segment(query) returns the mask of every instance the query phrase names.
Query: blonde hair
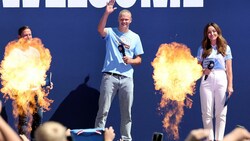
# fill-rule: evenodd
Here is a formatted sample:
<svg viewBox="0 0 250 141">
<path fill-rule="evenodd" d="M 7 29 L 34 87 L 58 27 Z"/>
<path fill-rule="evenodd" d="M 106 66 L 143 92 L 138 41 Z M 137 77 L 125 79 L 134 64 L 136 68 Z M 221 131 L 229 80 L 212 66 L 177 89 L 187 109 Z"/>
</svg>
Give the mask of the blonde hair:
<svg viewBox="0 0 250 141">
<path fill-rule="evenodd" d="M 40 126 L 39 126 L 35 132 L 35 140 L 38 141 L 67 141 L 66 132 L 66 127 L 65 127 L 61 124 L 57 122 L 53 121 L 50 121 L 46 122 Z"/>
<path fill-rule="evenodd" d="M 125 9 L 121 10 L 119 13 L 119 18 L 123 13 L 127 13 L 130 14 L 131 20 L 132 18 L 132 14 L 129 10 Z"/>
</svg>

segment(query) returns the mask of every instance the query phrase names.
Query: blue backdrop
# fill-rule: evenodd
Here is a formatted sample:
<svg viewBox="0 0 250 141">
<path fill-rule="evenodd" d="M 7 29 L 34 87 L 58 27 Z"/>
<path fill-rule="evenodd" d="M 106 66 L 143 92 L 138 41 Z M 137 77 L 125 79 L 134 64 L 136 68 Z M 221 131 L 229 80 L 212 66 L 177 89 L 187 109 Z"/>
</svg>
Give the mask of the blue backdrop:
<svg viewBox="0 0 250 141">
<path fill-rule="evenodd" d="M 133 13 L 133 21 L 130 28 L 139 34 L 141 38 L 145 52 L 142 64 L 135 67 L 135 72 L 134 76 L 135 84 L 135 89 L 133 111 L 133 126 L 132 133 L 134 141 L 149 141 L 152 137 L 152 133 L 156 131 L 163 132 L 166 140 L 170 140 L 162 127 L 162 119 L 164 118 L 157 113 L 157 106 L 161 97 L 154 89 L 154 84 L 152 76 L 153 69 L 151 64 L 161 43 L 166 43 L 177 42 L 186 44 L 191 50 L 193 56 L 195 56 L 202 39 L 204 26 L 209 22 L 216 22 L 222 29 L 224 37 L 226 38 L 232 50 L 233 55 L 234 93 L 229 103 L 227 119 L 226 134 L 233 130 L 236 125 L 241 124 L 250 130 L 250 110 L 248 103 L 250 98 L 249 91 L 249 86 L 250 79 L 249 74 L 250 68 L 247 60 L 250 50 L 248 41 L 250 28 L 249 10 L 250 0 L 244 0 L 239 1 L 233 0 L 204 0 L 202 6 L 184 6 L 185 0 L 180 0 L 180 6 L 174 7 L 169 7 L 173 0 L 167 2 L 168 7 L 154 7 L 152 0 L 151 1 L 151 6 L 147 7 L 141 5 L 143 0 L 138 0 L 132 5 L 127 7 Z M 33 37 L 37 37 L 41 38 L 45 46 L 50 49 L 52 57 L 52 62 L 50 70 L 53 74 L 53 78 L 54 88 L 48 96 L 55 101 L 51 106 L 51 110 L 44 113 L 44 121 L 51 120 L 56 120 L 62 122 L 70 128 L 92 128 L 97 110 L 97 104 L 99 92 L 99 87 L 102 75 L 101 71 L 103 64 L 105 52 L 105 43 L 99 36 L 97 32 L 97 25 L 104 11 L 103 6 L 93 6 L 94 0 L 88 2 L 86 7 L 71 8 L 63 6 L 59 7 L 48 6 L 50 1 L 53 4 L 60 1 L 52 0 L 40 1 L 39 7 L 33 7 L 25 8 L 24 3 L 21 2 L 19 6 L 7 6 L 6 0 L 0 0 L 0 56 L 2 61 L 6 44 L 11 40 L 16 39 L 18 28 L 23 25 L 29 25 L 33 31 Z M 194 102 L 192 109 L 186 109 L 182 121 L 179 126 L 180 130 L 180 140 L 184 140 L 190 130 L 202 127 L 201 115 L 199 97 L 199 93 L 197 92 L 192 98 Z M 119 135 L 119 110 L 118 99 L 115 99 L 109 115 L 107 126 L 111 125 L 115 128 L 118 139 Z M 118 26 L 117 20 L 118 12 L 126 6 L 121 4 L 116 4 L 118 9 L 110 16 L 108 21 L 107 26 Z M 9 124 L 14 128 L 14 120 L 11 112 L 12 108 L 10 99 L 4 103 Z M 188 71 L 183 75 L 188 75 Z M 4 100 L 1 95 L 0 99 Z"/>
</svg>

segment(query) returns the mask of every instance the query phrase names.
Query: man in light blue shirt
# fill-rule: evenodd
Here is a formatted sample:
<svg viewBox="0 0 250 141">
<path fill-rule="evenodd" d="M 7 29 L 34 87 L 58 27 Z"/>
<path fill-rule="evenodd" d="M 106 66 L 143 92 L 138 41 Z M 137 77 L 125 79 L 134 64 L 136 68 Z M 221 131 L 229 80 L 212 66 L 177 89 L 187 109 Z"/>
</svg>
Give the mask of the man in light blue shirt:
<svg viewBox="0 0 250 141">
<path fill-rule="evenodd" d="M 98 31 L 101 36 L 106 40 L 106 55 L 104 64 L 102 72 L 103 72 L 103 76 L 100 88 L 99 109 L 96 119 L 95 124 L 95 128 L 104 128 L 106 123 L 107 118 L 112 101 L 115 95 L 118 94 L 120 103 L 121 123 L 120 127 L 121 139 L 124 141 L 132 141 L 131 132 L 132 120 L 131 115 L 131 111 L 133 100 L 134 83 L 133 82 L 133 73 L 134 71 L 132 65 L 136 65 L 141 64 L 142 59 L 141 56 L 144 53 L 139 35 L 130 30 L 129 26 L 132 21 L 132 16 L 129 10 L 122 10 L 119 14 L 118 20 L 119 24 L 119 28 L 114 28 L 106 27 L 106 24 L 108 17 L 116 8 L 113 7 L 115 2 L 114 0 L 111 0 L 107 3 L 106 10 L 101 19 L 98 26 Z"/>
</svg>

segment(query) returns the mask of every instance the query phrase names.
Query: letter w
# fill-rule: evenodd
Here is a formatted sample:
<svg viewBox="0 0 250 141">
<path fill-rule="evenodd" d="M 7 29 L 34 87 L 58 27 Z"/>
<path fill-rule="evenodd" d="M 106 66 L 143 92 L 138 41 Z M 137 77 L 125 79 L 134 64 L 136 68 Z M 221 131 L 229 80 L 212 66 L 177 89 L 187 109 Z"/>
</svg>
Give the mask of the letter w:
<svg viewBox="0 0 250 141">
<path fill-rule="evenodd" d="M 20 0 L 3 0 L 3 7 L 6 8 L 16 8 L 20 7 Z M 38 8 L 39 6 L 39 4 L 40 0 L 22 0 L 23 4 L 23 7 L 28 8 Z"/>
</svg>

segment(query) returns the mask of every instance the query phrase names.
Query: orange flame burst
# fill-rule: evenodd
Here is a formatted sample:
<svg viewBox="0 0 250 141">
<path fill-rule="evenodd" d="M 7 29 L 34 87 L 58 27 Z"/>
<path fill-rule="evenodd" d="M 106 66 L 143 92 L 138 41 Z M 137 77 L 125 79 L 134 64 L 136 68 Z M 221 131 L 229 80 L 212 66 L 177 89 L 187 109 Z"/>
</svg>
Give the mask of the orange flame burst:
<svg viewBox="0 0 250 141">
<path fill-rule="evenodd" d="M 34 106 L 30 105 L 36 105 L 34 98 L 36 94 L 38 99 L 38 104 L 46 110 L 50 110 L 49 106 L 54 101 L 47 98 L 48 93 L 46 93 L 42 86 L 45 85 L 46 71 L 50 68 L 51 59 L 50 50 L 46 49 L 39 38 L 34 38 L 29 40 L 23 39 L 19 39 L 19 40 L 8 43 L 5 49 L 4 59 L 2 60 L 0 69 L 2 86 L 1 91 L 6 99 L 13 99 L 13 113 L 16 118 L 19 115 L 24 115 L 30 114 L 31 116 L 34 112 Z"/>
<path fill-rule="evenodd" d="M 175 140 L 179 140 L 179 135 L 178 126 L 184 114 L 183 108 L 185 104 L 184 103 L 187 94 L 193 95 L 194 91 L 194 87 L 196 82 L 202 75 L 202 67 L 198 63 L 197 59 L 192 56 L 188 47 L 182 44 L 174 42 L 170 44 L 162 44 L 159 48 L 155 58 L 152 63 L 154 69 L 153 76 L 155 88 L 156 90 L 160 90 L 162 94 L 162 98 L 161 100 L 159 109 L 165 109 L 166 111 L 165 116 L 163 122 L 163 126 L 166 132 L 171 134 Z"/>
</svg>

